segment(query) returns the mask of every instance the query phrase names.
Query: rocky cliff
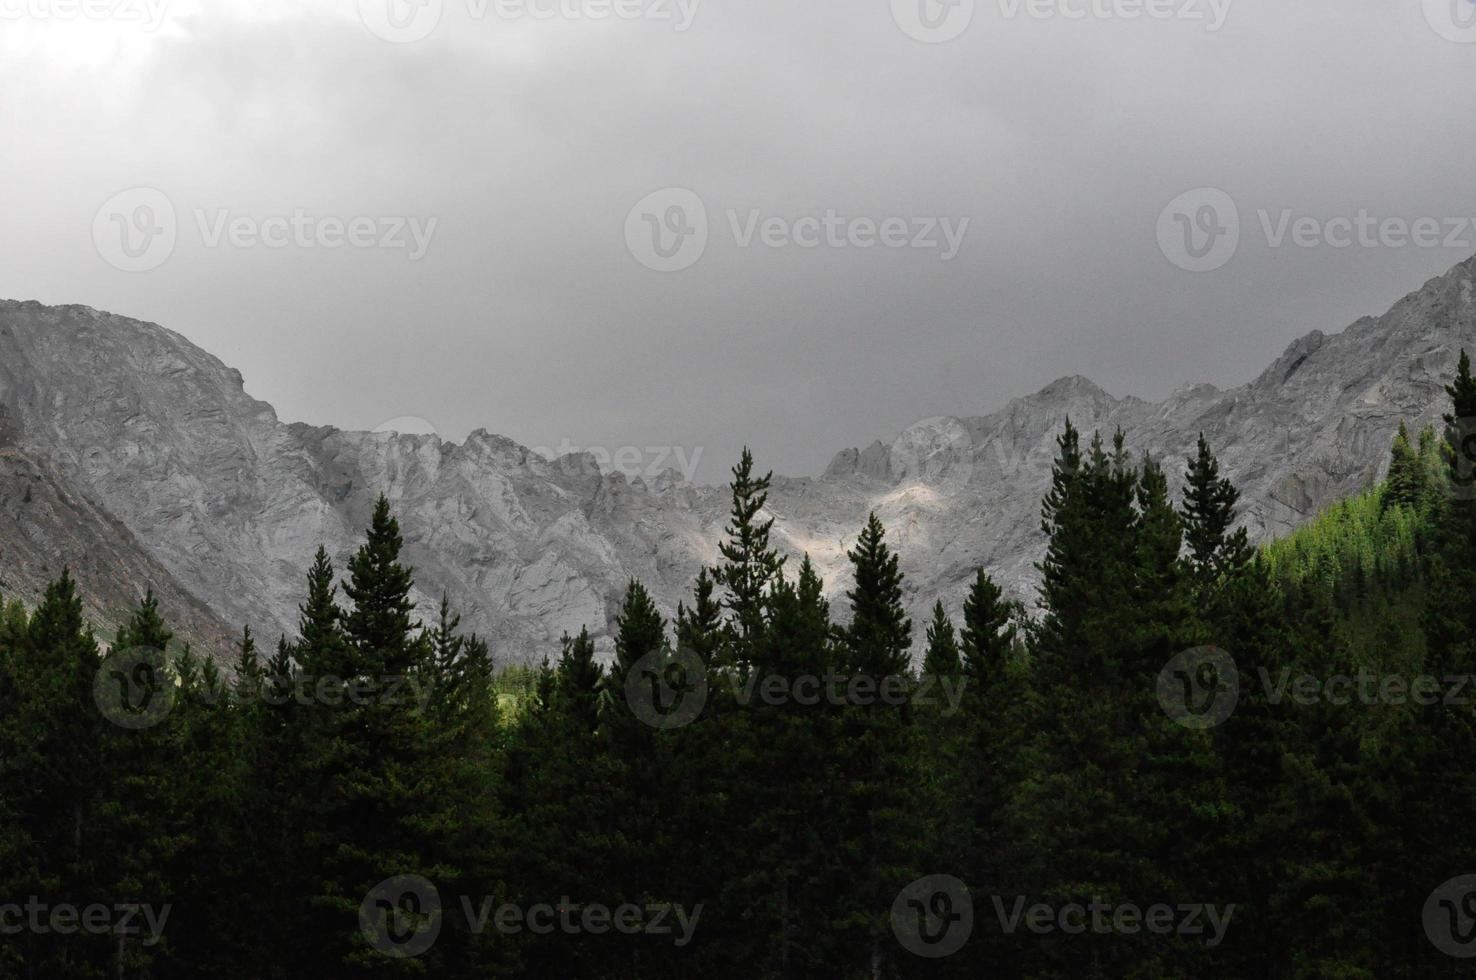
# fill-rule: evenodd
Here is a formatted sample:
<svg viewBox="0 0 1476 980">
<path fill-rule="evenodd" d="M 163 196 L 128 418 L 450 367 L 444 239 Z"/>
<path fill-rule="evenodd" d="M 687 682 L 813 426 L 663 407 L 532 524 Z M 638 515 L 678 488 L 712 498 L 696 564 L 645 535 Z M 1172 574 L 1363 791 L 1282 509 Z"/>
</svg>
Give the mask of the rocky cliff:
<svg viewBox="0 0 1476 980">
<path fill-rule="evenodd" d="M 714 560 L 726 514 L 726 492 L 668 477 L 634 481 L 601 472 L 589 455 L 549 460 L 505 438 L 479 430 L 460 445 L 429 436 L 352 432 L 280 422 L 271 407 L 246 394 L 240 374 L 163 327 L 84 308 L 0 301 L 0 446 L 54 477 L 58 488 L 117 525 L 118 555 L 138 553 L 138 563 L 119 583 L 167 576 L 183 607 L 196 595 L 206 608 L 200 635 L 247 622 L 264 635 L 293 629 L 304 569 L 321 541 L 342 567 L 382 490 L 397 508 L 426 610 L 444 589 L 462 606 L 466 624 L 490 637 L 500 658 L 527 661 L 553 652 L 560 634 L 586 624 L 603 637 L 626 581 L 640 577 L 670 613 L 702 565 Z M 1245 493 L 1245 521 L 1257 538 L 1282 533 L 1377 477 L 1398 421 L 1434 421 L 1461 345 L 1476 349 L 1475 258 L 1407 297 L 1382 317 L 1362 319 L 1337 336 L 1309 333 L 1251 383 L 1224 392 L 1206 384 L 1181 388 L 1161 403 L 1113 397 L 1082 377 L 1065 378 L 988 416 L 927 419 L 888 442 L 841 452 L 819 478 L 776 478 L 770 504 L 779 543 L 792 554 L 810 553 L 835 593 L 845 589 L 845 552 L 871 509 L 880 513 L 902 555 L 916 621 L 938 597 L 957 605 L 976 565 L 987 566 L 1028 602 L 1041 546 L 1038 515 L 1059 430 L 1068 415 L 1085 431 L 1123 429 L 1131 449 L 1161 457 L 1174 477 L 1202 430 Z M 0 536 L 0 568 L 22 594 L 54 569 L 61 552 L 23 566 Z"/>
</svg>

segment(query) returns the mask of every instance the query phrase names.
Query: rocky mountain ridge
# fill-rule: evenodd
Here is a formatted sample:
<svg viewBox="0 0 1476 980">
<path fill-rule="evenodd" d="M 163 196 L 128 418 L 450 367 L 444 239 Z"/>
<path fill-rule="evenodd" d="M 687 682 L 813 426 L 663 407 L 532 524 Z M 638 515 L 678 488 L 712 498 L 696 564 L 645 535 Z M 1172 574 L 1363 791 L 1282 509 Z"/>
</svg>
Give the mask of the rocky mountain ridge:
<svg viewBox="0 0 1476 980">
<path fill-rule="evenodd" d="M 380 490 L 395 504 L 426 611 L 445 589 L 503 660 L 532 660 L 556 652 L 558 636 L 586 624 L 606 639 L 615 604 L 629 578 L 640 578 L 671 613 L 702 565 L 714 561 L 726 516 L 725 490 L 688 484 L 671 474 L 635 481 L 602 472 L 588 454 L 551 459 L 481 429 L 459 444 L 432 436 L 353 432 L 280 421 L 271 407 L 246 393 L 242 375 L 166 328 L 82 307 L 0 301 L 0 447 L 53 474 L 57 485 L 118 525 L 116 561 L 136 550 L 134 568 L 107 588 L 136 588 L 143 579 L 165 581 L 177 604 L 205 611 L 195 626 L 203 639 L 246 622 L 265 635 L 293 631 L 305 568 L 320 541 L 341 566 L 358 541 Z M 1064 378 L 987 416 L 926 419 L 885 443 L 841 451 L 819 478 L 776 477 L 769 507 L 779 545 L 795 557 L 809 553 L 835 596 L 846 588 L 845 552 L 872 509 L 887 523 L 909 582 L 908 603 L 917 624 L 938 597 L 956 608 L 976 565 L 988 567 L 1028 604 L 1042 544 L 1038 516 L 1058 433 L 1068 415 L 1083 431 L 1124 429 L 1131 450 L 1161 457 L 1174 478 L 1202 430 L 1245 495 L 1245 522 L 1257 539 L 1285 532 L 1378 476 L 1398 421 L 1434 421 L 1461 345 L 1476 350 L 1475 258 L 1404 298 L 1382 317 L 1361 319 L 1339 335 L 1309 332 L 1251 383 L 1224 391 L 1204 384 L 1183 386 L 1162 402 L 1113 397 L 1083 377 Z M 18 568 L 15 521 L 0 527 L 0 568 L 22 596 L 63 559 L 72 528 L 52 529 L 47 561 Z"/>
</svg>

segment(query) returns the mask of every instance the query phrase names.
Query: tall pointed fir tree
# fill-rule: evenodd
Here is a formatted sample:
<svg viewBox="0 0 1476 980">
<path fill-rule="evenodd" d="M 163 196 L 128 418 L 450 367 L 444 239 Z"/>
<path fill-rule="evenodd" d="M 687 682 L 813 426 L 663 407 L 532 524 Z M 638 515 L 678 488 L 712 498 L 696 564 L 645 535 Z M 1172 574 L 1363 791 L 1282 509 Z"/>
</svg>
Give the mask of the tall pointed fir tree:
<svg viewBox="0 0 1476 980">
<path fill-rule="evenodd" d="M 372 946 L 363 931 L 355 928 L 361 903 L 380 882 L 398 875 L 420 875 L 434 880 L 432 836 L 422 816 L 438 797 L 437 770 L 424 765 L 429 731 L 414 693 L 430 675 L 431 650 L 413 616 L 412 571 L 399 562 L 403 540 L 386 498 L 379 497 L 364 542 L 349 562 L 344 592 L 351 605 L 342 617 L 343 670 L 324 683 L 333 693 L 315 697 L 319 717 L 325 717 L 336 765 L 324 773 L 317 829 L 325 857 L 317 905 L 326 912 L 331 932 L 312 945 L 337 956 L 340 976 L 390 975 L 425 969 L 425 962 L 391 958 Z M 347 688 L 355 683 L 368 686 L 369 696 L 346 697 Z M 414 928 L 430 928 L 422 920 Z"/>
<path fill-rule="evenodd" d="M 118 775 L 118 783 L 103 808 L 103 824 L 114 845 L 109 855 L 117 901 L 144 903 L 166 890 L 168 869 L 175 867 L 189 828 L 177 818 L 180 810 L 172 763 L 178 719 L 172 707 L 178 694 L 170 658 L 174 637 L 159 611 L 152 587 L 117 633 L 111 653 L 118 658 L 111 662 L 128 674 L 128 679 L 116 677 L 121 702 L 127 702 L 128 725 L 107 725 L 102 742 L 106 762 Z M 123 975 L 148 971 L 159 959 L 159 946 L 145 946 L 140 936 L 115 936 L 116 969 Z"/>
<path fill-rule="evenodd" d="M 856 948 L 866 959 L 859 966 L 876 975 L 891 969 L 896 956 L 888 919 L 893 899 L 908 880 L 910 835 L 909 804 L 916 798 L 915 729 L 912 723 L 910 663 L 911 623 L 903 608 L 903 581 L 898 557 L 885 542 L 885 528 L 873 512 L 849 555 L 855 585 L 846 594 L 852 621 L 845 627 L 843 672 L 863 687 L 848 688 L 844 720 L 849 830 L 857 869 L 850 916 L 856 927 Z"/>
<path fill-rule="evenodd" d="M 1019 877 L 1011 804 L 1015 784 L 1028 766 L 1025 732 L 1030 704 L 1028 685 L 1015 661 L 1017 638 L 1017 608 L 983 567 L 978 569 L 964 602 L 960 643 L 964 685 L 958 722 L 960 736 L 962 821 L 956 849 L 963 879 L 975 890 L 977 907 L 988 905 L 988 896 L 1012 894 Z M 987 931 L 970 942 L 959 958 L 972 976 L 981 970 L 1008 972 L 1020 963 L 1018 953 L 994 931 Z"/>
<path fill-rule="evenodd" d="M 610 901 L 643 904 L 663 900 L 670 889 L 670 869 L 665 860 L 679 843 L 671 839 L 669 825 L 661 819 L 667 803 L 669 768 L 666 739 L 659 738 L 657 730 L 630 707 L 626 688 L 633 675 L 639 685 L 641 670 L 661 670 L 669 657 L 666 622 L 643 584 L 634 580 L 628 584 L 616 621 L 615 655 L 607 676 L 603 724 L 613 785 L 606 800 L 612 849 L 608 856 Z M 650 957 L 662 952 L 645 943 L 625 941 L 612 953 L 611 962 L 618 960 L 624 973 L 633 976 L 647 975 L 655 969 Z"/>
<path fill-rule="evenodd" d="M 720 545 L 721 562 L 715 572 L 727 594 L 723 602 L 732 615 L 731 651 L 720 660 L 723 666 L 733 665 L 745 673 L 751 666 L 753 650 L 764 630 L 766 595 L 779 575 L 785 560 L 770 546 L 770 532 L 774 521 L 759 519 L 767 502 L 772 473 L 756 478 L 752 454 L 746 447 L 732 472 L 730 520 L 724 531 L 728 539 Z"/>
<path fill-rule="evenodd" d="M 1442 452 L 1446 466 L 1447 500 L 1438 508 L 1424 619 L 1428 650 L 1424 673 L 1438 678 L 1476 676 L 1476 382 L 1468 353 L 1462 350 L 1454 380 L 1445 388 L 1451 407 L 1446 414 Z M 1418 884 L 1431 887 L 1462 873 L 1453 869 L 1476 863 L 1476 848 L 1461 827 L 1466 815 L 1476 811 L 1476 774 L 1466 762 L 1476 755 L 1476 721 L 1469 707 L 1449 706 L 1443 710 L 1427 709 L 1418 719 L 1422 749 L 1412 762 L 1418 773 L 1438 774 L 1438 778 L 1413 778 L 1405 789 L 1403 808 L 1414 815 L 1408 832 L 1412 853 L 1424 881 Z"/>
<path fill-rule="evenodd" d="M 69 571 L 64 569 L 27 620 L 23 612 L 7 609 L 0 652 L 0 747 L 0 811 L 6 818 L 0 841 L 8 839 L 14 850 L 0 866 L 0 882 L 8 895 L 22 897 L 34 894 L 48 903 L 75 902 L 83 905 L 110 891 L 110 869 L 102 859 L 108 842 L 107 830 L 98 820 L 99 807 L 115 790 L 119 772 L 105 764 L 104 747 L 112 736 L 92 697 L 100 663 L 97 645 L 83 618 L 81 599 Z M 65 936 L 27 931 L 0 944 L 25 964 L 12 963 L 12 976 L 92 977 L 115 969 L 108 937 Z"/>
<path fill-rule="evenodd" d="M 1204 435 L 1200 433 L 1195 456 L 1188 460 L 1181 513 L 1188 563 L 1194 578 L 1201 607 L 1212 607 L 1220 585 L 1233 570 L 1246 564 L 1253 556 L 1245 528 L 1235 529 L 1239 493 L 1231 480 L 1220 476 L 1219 464 Z"/>
</svg>

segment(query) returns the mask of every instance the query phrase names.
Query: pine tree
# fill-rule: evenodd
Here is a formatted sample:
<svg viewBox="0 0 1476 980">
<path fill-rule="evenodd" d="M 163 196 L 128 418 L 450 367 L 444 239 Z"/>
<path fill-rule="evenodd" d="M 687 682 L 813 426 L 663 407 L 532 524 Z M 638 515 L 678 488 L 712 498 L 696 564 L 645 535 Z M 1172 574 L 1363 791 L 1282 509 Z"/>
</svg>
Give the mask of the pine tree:
<svg viewBox="0 0 1476 980">
<path fill-rule="evenodd" d="M 853 619 L 847 628 L 848 668 L 859 674 L 873 678 L 899 677 L 908 671 L 912 624 L 903 610 L 902 576 L 899 570 L 899 558 L 885 543 L 885 530 L 876 515 L 872 513 L 854 548 L 847 554 L 853 568 L 855 585 L 847 594 Z"/>
<path fill-rule="evenodd" d="M 7 609 L 0 648 L 0 811 L 8 811 L 0 840 L 11 852 L 0 866 L 0 882 L 8 896 L 36 895 L 46 902 L 87 902 L 112 891 L 114 876 L 103 856 L 109 841 L 99 820 L 100 806 L 113 791 L 119 774 L 105 764 L 117 755 L 101 752 L 109 727 L 93 702 L 93 685 L 101 664 L 96 643 L 83 619 L 82 605 L 70 572 L 64 569 L 29 618 L 19 609 Z M 27 934 L 0 943 L 28 965 L 7 975 L 76 978 L 98 975 L 113 964 L 108 938 Z"/>
<path fill-rule="evenodd" d="M 1041 576 L 1040 595 L 1041 620 L 1039 626 L 1040 647 L 1047 651 L 1066 647 L 1080 631 L 1090 593 L 1085 574 L 1091 546 L 1085 498 L 1082 488 L 1082 461 L 1078 432 L 1067 417 L 1063 432 L 1057 439 L 1058 453 L 1052 469 L 1051 487 L 1042 504 L 1042 529 L 1048 540 L 1045 556 L 1036 567 Z"/>
<path fill-rule="evenodd" d="M 461 618 L 452 608 L 449 597 L 443 594 L 435 625 L 423 636 L 430 653 L 430 668 L 422 689 L 427 700 L 425 766 L 440 789 L 421 813 L 431 835 L 430 848 L 437 860 L 438 886 L 453 894 L 506 894 L 506 884 L 500 879 L 504 858 L 496 846 L 504 830 L 497 804 L 502 735 L 490 651 L 482 637 L 460 633 Z M 477 936 L 464 916 L 446 916 L 435 950 L 440 968 L 449 975 L 483 975 L 516 964 L 492 935 Z"/>
<path fill-rule="evenodd" d="M 242 637 L 237 647 L 237 656 L 234 669 L 237 696 L 245 700 L 253 700 L 260 695 L 261 681 L 264 674 L 253 634 L 249 625 L 243 628 Z"/>
<path fill-rule="evenodd" d="M 421 818 L 441 793 L 437 769 L 424 765 L 431 731 L 413 696 L 416 686 L 431 677 L 431 651 L 413 617 L 412 572 L 399 561 L 403 539 L 385 497 L 380 496 L 365 541 L 349 562 L 345 594 L 352 604 L 342 618 L 344 669 L 335 680 L 369 685 L 370 696 L 315 698 L 313 735 L 325 738 L 332 766 L 321 769 L 322 786 L 310 837 L 325 856 L 315 905 L 323 914 L 318 926 L 323 932 L 312 945 L 336 958 L 339 972 L 354 976 L 424 969 L 420 961 L 392 959 L 370 946 L 363 933 L 354 928 L 361 903 L 375 885 L 392 876 L 417 874 L 435 880 L 431 834 Z M 307 644 L 300 648 L 307 664 L 321 655 Z"/>
<path fill-rule="evenodd" d="M 26 754 L 17 747 L 22 744 L 16 727 L 22 708 L 29 696 L 19 688 L 19 677 L 24 671 L 24 640 L 29 624 L 25 609 L 18 603 L 7 603 L 0 596 L 0 747 L 0 799 L 0 893 L 17 895 L 36 892 L 37 875 L 33 866 L 34 846 L 26 831 L 20 803 L 23 787 L 29 776 Z M 0 975 L 23 976 L 26 969 L 27 955 L 20 942 L 0 944 Z"/>
<path fill-rule="evenodd" d="M 649 593 L 640 582 L 633 580 L 629 583 L 616 623 L 615 658 L 608 680 L 611 691 L 623 700 L 625 685 L 630 673 L 641 660 L 662 650 L 666 641 L 666 624 Z"/>
<path fill-rule="evenodd" d="M 666 624 L 649 593 L 637 580 L 630 581 L 616 621 L 615 657 L 606 679 L 607 695 L 604 729 L 608 739 L 614 785 L 607 803 L 613 848 L 609 855 L 611 899 L 646 904 L 669 890 L 668 870 L 662 858 L 670 853 L 673 842 L 661 818 L 667 788 L 665 776 L 669 770 L 664 749 L 655 729 L 637 716 L 627 703 L 627 683 L 633 673 L 667 650 Z M 650 971 L 650 952 L 638 943 L 621 950 L 624 971 L 635 977 Z"/>
<path fill-rule="evenodd" d="M 1014 624 L 1015 607 L 1004 599 L 1004 592 L 981 567 L 977 572 L 964 606 L 964 625 L 960 636 L 964 674 L 977 689 L 982 690 L 994 684 L 1003 676 L 1016 641 L 1017 630 Z"/>
<path fill-rule="evenodd" d="M 848 756 L 849 803 L 847 812 L 857 864 L 850 916 L 858 927 L 857 944 L 867 952 L 866 969 L 875 974 L 890 969 L 895 955 L 888 918 L 895 895 L 908 882 L 908 806 L 916 796 L 916 772 L 913 766 L 914 737 L 909 690 L 911 623 L 903 608 L 903 583 L 898 557 L 885 542 L 885 528 L 873 512 L 849 555 L 855 585 L 846 593 L 852 618 L 844 630 L 845 671 L 873 694 L 858 694 L 842 711 Z M 885 696 L 888 690 L 902 694 L 901 699 Z"/>
<path fill-rule="evenodd" d="M 101 822 L 111 845 L 109 873 L 117 901 L 145 904 L 171 887 L 168 876 L 188 842 L 189 824 L 180 819 L 182 798 L 173 771 L 174 746 L 180 720 L 173 708 L 177 697 L 175 672 L 169 662 L 174 636 L 160 612 L 151 587 L 116 635 L 110 655 L 113 664 L 124 668 L 137 685 L 129 704 L 148 708 L 142 714 L 150 721 L 142 727 L 107 726 L 102 741 L 104 763 L 120 775 L 102 809 Z M 141 936 L 116 936 L 115 967 L 121 973 L 146 972 L 157 962 L 160 948 L 143 945 Z"/>
<path fill-rule="evenodd" d="M 714 598 L 715 581 L 711 572 L 704 567 L 700 572 L 693 589 L 692 606 L 688 608 L 684 603 L 678 606 L 675 630 L 678 650 L 696 654 L 704 665 L 714 665 L 722 639 L 722 606 L 720 601 Z"/>
<path fill-rule="evenodd" d="M 594 643 L 585 627 L 575 638 L 565 635 L 562 641 L 562 651 L 557 672 L 556 702 L 564 716 L 580 732 L 595 732 L 599 724 L 604 683 L 604 672 L 595 659 Z"/>
<path fill-rule="evenodd" d="M 1211 596 L 1217 583 L 1233 571 L 1244 566 L 1253 556 L 1245 529 L 1234 529 L 1239 493 L 1231 481 L 1219 476 L 1219 464 L 1202 433 L 1199 438 L 1196 456 L 1189 460 L 1181 514 L 1190 567 L 1198 584 L 1201 601 Z"/>
<path fill-rule="evenodd" d="M 716 576 L 728 593 L 723 605 L 732 612 L 734 636 L 734 664 L 744 671 L 750 666 L 751 651 L 764 629 L 765 595 L 780 573 L 784 560 L 770 545 L 769 537 L 774 520 L 760 521 L 759 516 L 766 505 L 772 474 L 757 478 L 753 474 L 753 456 L 745 447 L 739 464 L 732 470 L 730 523 L 724 528 L 728 539 L 719 546 L 723 562 L 716 570 Z"/>
<path fill-rule="evenodd" d="M 961 815 L 952 852 L 965 880 L 976 890 L 976 907 L 987 907 L 991 896 L 1009 894 L 1019 876 L 1010 802 L 1028 752 L 1024 731 L 1030 703 L 1026 686 L 1015 670 L 1017 631 L 1014 621 L 1017 610 L 985 569 L 979 568 L 965 600 L 960 642 L 965 683 L 958 722 L 959 756 L 963 771 L 959 789 Z M 990 930 L 971 942 L 961 958 L 974 972 L 987 967 L 1007 972 L 1018 963 L 1009 946 Z"/>
<path fill-rule="evenodd" d="M 933 618 L 925 630 L 927 648 L 923 664 L 923 676 L 937 678 L 962 676 L 963 668 L 956 631 L 941 600 L 934 605 Z"/>
<path fill-rule="evenodd" d="M 830 926 L 851 908 L 842 902 L 846 883 L 841 837 L 832 814 L 841 790 L 828 764 L 838 736 L 839 708 L 809 686 L 835 672 L 836 658 L 828 607 L 819 577 L 807 555 L 794 582 L 782 578 L 773 585 L 768 624 L 762 643 L 761 659 L 776 676 L 788 682 L 789 695 L 775 703 L 761 696 L 744 708 L 737 730 L 745 762 L 738 776 L 745 821 L 736 879 L 725 890 L 723 909 L 745 912 L 750 924 L 738 934 L 723 937 L 753 964 L 756 976 L 808 978 L 824 971 L 848 953 Z"/>
<path fill-rule="evenodd" d="M 1411 440 L 1405 423 L 1401 420 L 1391 451 L 1391 456 L 1384 498 L 1385 507 L 1399 506 L 1412 507 L 1417 506 L 1423 497 L 1425 470 Z"/>
<path fill-rule="evenodd" d="M 548 685 L 540 684 L 539 701 L 548 704 L 523 717 L 513 739 L 508 780 L 511 839 L 508 846 L 510 888 L 525 908 L 534 904 L 557 904 L 565 896 L 603 896 L 612 881 L 611 855 L 617 852 L 610 804 L 617 783 L 608 742 L 600 728 L 602 695 L 605 687 L 603 671 L 595 659 L 595 644 L 586 629 L 575 636 L 564 636 L 561 657 Z M 528 937 L 521 952 L 526 976 L 601 976 L 601 957 L 609 953 L 608 937 L 555 935 Z"/>
</svg>

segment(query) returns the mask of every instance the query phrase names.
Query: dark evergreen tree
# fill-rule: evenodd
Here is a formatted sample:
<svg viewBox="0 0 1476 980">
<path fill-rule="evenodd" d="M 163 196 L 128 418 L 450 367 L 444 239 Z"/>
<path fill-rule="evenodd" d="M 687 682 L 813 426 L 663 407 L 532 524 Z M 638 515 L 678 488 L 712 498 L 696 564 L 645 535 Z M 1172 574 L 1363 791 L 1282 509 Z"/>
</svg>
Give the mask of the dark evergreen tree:
<svg viewBox="0 0 1476 980">
<path fill-rule="evenodd" d="M 763 632 L 766 594 L 780 574 L 784 561 L 770 545 L 769 538 L 773 520 L 761 520 L 760 516 L 766 504 L 772 474 L 754 477 L 752 455 L 745 447 L 739 464 L 732 469 L 730 522 L 725 529 L 728 540 L 719 545 L 723 562 L 716 570 L 717 577 L 728 593 L 723 605 L 732 612 L 733 643 L 730 660 L 742 671 L 751 666 L 752 649 Z"/>
<path fill-rule="evenodd" d="M 117 634 L 104 668 L 116 684 L 117 699 L 109 698 L 111 725 L 105 727 L 102 741 L 103 765 L 111 769 L 115 779 L 101 808 L 100 825 L 109 843 L 104 874 L 111 883 L 116 902 L 159 905 L 170 889 L 169 871 L 176 867 L 188 843 L 189 823 L 180 818 L 180 790 L 174 771 L 176 728 L 177 677 L 170 664 L 173 635 L 160 612 L 151 587 Z M 168 950 L 171 936 L 154 945 L 145 945 L 143 935 L 116 936 L 114 968 L 124 975 L 156 969 Z"/>
<path fill-rule="evenodd" d="M 107 765 L 117 754 L 102 752 L 110 727 L 94 703 L 93 691 L 100 664 L 97 645 L 83 618 L 81 601 L 70 573 L 64 569 L 28 620 L 22 611 L 7 610 L 0 647 L 0 695 L 5 707 L 0 722 L 0 808 L 9 812 L 0 842 L 9 841 L 11 854 L 0 870 L 7 897 L 23 899 L 34 894 L 43 901 L 86 903 L 111 895 L 111 868 L 101 850 L 106 841 L 99 823 L 100 807 L 117 786 Z M 27 968 L 9 975 L 72 978 L 100 976 L 116 967 L 107 937 L 70 937 L 26 931 L 22 936 L 7 936 L 2 945 L 22 958 Z"/>
<path fill-rule="evenodd" d="M 704 567 L 700 572 L 693 589 L 692 604 L 689 608 L 684 603 L 678 606 L 676 622 L 676 636 L 678 651 L 690 651 L 699 657 L 704 665 L 714 665 L 722 639 L 722 606 L 720 601 L 714 597 L 715 581 L 711 572 Z"/>
<path fill-rule="evenodd" d="M 1401 420 L 1391 451 L 1390 464 L 1383 501 L 1385 506 L 1398 506 L 1415 507 L 1424 497 L 1424 482 L 1427 472 L 1411 440 L 1405 423 Z"/>
<path fill-rule="evenodd" d="M 963 666 L 956 631 L 941 600 L 934 605 L 933 617 L 926 630 L 925 635 L 927 646 L 923 664 L 923 676 L 928 677 L 957 677 L 963 674 Z"/>
<path fill-rule="evenodd" d="M 1245 528 L 1235 529 L 1239 493 L 1230 480 L 1220 476 L 1219 465 L 1205 437 L 1201 433 L 1195 457 L 1189 459 L 1181 514 L 1189 565 L 1198 585 L 1201 602 L 1212 597 L 1217 584 L 1232 571 L 1245 565 L 1253 556 Z"/>
<path fill-rule="evenodd" d="M 366 539 L 349 563 L 344 592 L 352 604 L 342 617 L 343 672 L 320 677 L 314 687 L 315 737 L 326 738 L 333 766 L 321 769 L 321 795 L 310 818 L 312 851 L 322 856 L 321 880 L 314 900 L 324 932 L 313 945 L 336 959 L 338 976 L 394 974 L 424 969 L 423 962 L 392 957 L 373 947 L 358 925 L 359 906 L 383 880 L 402 875 L 419 875 L 433 882 L 438 877 L 431 830 L 423 819 L 443 793 L 436 768 L 424 765 L 430 731 L 414 692 L 430 676 L 431 650 L 413 616 L 412 571 L 399 561 L 403 540 L 385 497 L 378 498 Z M 305 668 L 316 661 L 327 667 L 333 662 L 305 643 L 301 648 Z M 358 697 L 345 696 L 355 683 L 361 685 Z M 430 928 L 423 920 L 415 928 Z"/>
<path fill-rule="evenodd" d="M 908 808 L 917 795 L 910 684 L 911 623 L 903 607 L 903 581 L 898 558 L 886 543 L 884 526 L 873 512 L 849 555 L 854 584 L 847 594 L 852 621 L 844 629 L 843 673 L 852 679 L 842 714 L 847 763 L 845 814 L 855 871 L 848 918 L 854 924 L 853 943 L 861 957 L 856 967 L 878 975 L 894 968 L 896 949 L 889 920 L 893 900 L 908 880 L 914 854 Z"/>
</svg>

